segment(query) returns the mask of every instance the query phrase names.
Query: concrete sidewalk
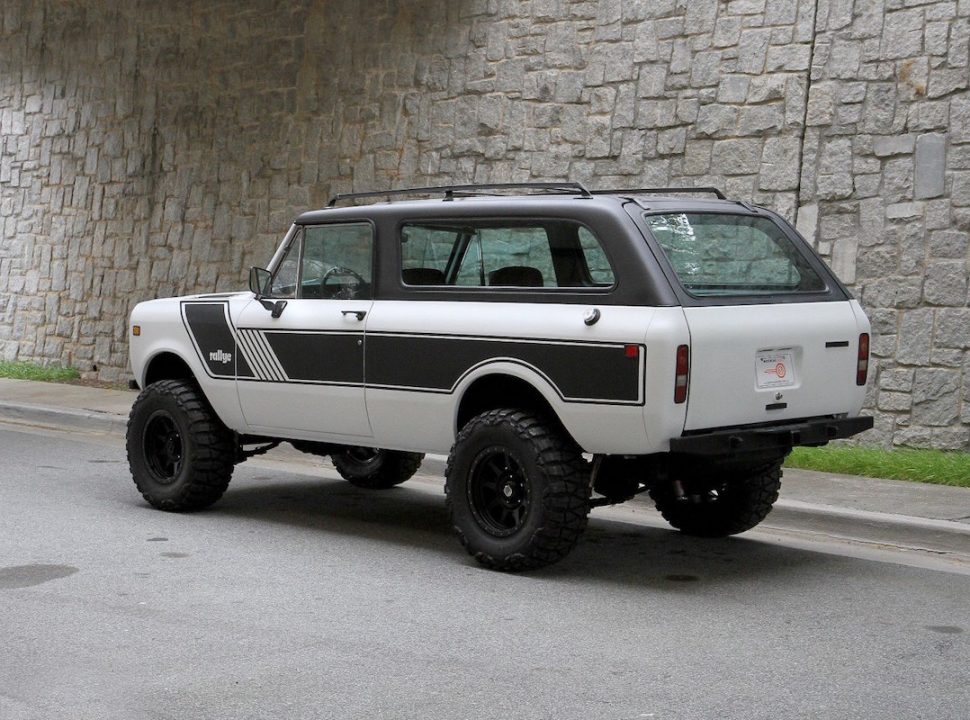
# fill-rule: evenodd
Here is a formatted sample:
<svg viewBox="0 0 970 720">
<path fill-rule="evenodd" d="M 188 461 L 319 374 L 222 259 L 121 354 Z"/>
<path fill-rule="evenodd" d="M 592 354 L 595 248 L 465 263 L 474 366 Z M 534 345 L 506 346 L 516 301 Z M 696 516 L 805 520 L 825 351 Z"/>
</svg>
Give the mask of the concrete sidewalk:
<svg viewBox="0 0 970 720">
<path fill-rule="evenodd" d="M 970 557 L 970 489 L 785 469 L 781 498 L 769 519 L 803 524 L 809 520 L 817 527 L 821 518 L 835 524 L 851 523 L 855 528 L 865 526 L 882 531 L 896 526 L 895 535 L 902 526 L 949 537 L 947 544 L 955 543 Z M 128 414 L 137 392 L 0 378 L 0 420 L 120 435 L 124 434 Z M 444 470 L 444 457 L 429 456 L 422 467 L 423 474 L 441 476 Z M 293 451 L 282 456 L 288 458 L 296 457 L 300 454 Z"/>
</svg>

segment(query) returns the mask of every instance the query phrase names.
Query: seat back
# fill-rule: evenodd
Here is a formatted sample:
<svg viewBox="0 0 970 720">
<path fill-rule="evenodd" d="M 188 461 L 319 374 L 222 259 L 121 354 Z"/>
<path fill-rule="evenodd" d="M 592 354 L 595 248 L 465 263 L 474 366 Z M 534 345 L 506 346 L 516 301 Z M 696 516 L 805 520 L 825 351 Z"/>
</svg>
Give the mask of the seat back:
<svg viewBox="0 0 970 720">
<path fill-rule="evenodd" d="M 489 273 L 488 278 L 488 285 L 493 286 L 526 287 L 542 287 L 544 283 L 542 274 L 539 269 L 528 266 L 505 266 Z"/>
<path fill-rule="evenodd" d="M 445 285 L 445 276 L 443 272 L 435 268 L 406 268 L 402 270 L 402 280 L 407 285 Z"/>
</svg>

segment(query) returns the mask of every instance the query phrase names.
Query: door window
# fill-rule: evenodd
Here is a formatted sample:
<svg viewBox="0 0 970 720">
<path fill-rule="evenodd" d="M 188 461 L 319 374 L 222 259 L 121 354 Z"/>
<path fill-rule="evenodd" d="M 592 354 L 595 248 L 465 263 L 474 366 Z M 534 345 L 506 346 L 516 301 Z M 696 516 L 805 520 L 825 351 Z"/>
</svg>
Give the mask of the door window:
<svg viewBox="0 0 970 720">
<path fill-rule="evenodd" d="M 368 223 L 355 223 L 312 226 L 305 227 L 292 243 L 274 275 L 272 287 L 275 297 L 298 297 L 306 299 L 370 299 L 372 295 L 372 279 L 373 229 Z"/>
</svg>

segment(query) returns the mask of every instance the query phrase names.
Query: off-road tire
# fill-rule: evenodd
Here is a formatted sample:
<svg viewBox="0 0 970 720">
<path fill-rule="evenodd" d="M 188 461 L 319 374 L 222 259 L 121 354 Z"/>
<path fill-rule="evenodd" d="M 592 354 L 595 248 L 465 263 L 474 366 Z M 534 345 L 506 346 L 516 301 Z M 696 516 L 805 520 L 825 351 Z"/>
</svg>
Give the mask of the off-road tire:
<svg viewBox="0 0 970 720">
<path fill-rule="evenodd" d="M 722 537 L 744 532 L 756 526 L 768 515 L 779 495 L 782 472 L 780 462 L 774 462 L 734 474 L 717 483 L 707 483 L 684 480 L 685 492 L 682 496 L 676 496 L 670 484 L 651 489 L 650 494 L 657 508 L 670 525 L 686 534 L 701 537 Z"/>
<path fill-rule="evenodd" d="M 575 546 L 587 524 L 590 495 L 589 470 L 579 448 L 562 433 L 532 414 L 516 409 L 495 409 L 472 418 L 459 433 L 449 456 L 446 468 L 446 504 L 452 524 L 463 546 L 481 564 L 492 569 L 507 571 L 530 570 L 554 563 L 565 557 Z"/>
<path fill-rule="evenodd" d="M 388 489 L 404 482 L 411 478 L 419 468 L 424 457 L 421 453 L 404 452 L 381 449 L 348 448 L 341 452 L 331 454 L 331 459 L 336 469 L 343 478 L 355 486 L 367 489 Z"/>
<path fill-rule="evenodd" d="M 218 500 L 228 487 L 234 466 L 236 446 L 233 433 L 225 427 L 210 406 L 196 383 L 190 380 L 162 380 L 148 386 L 139 394 L 130 413 L 126 436 L 127 455 L 134 483 L 146 501 L 156 508 L 167 511 L 191 511 L 206 508 Z"/>
</svg>

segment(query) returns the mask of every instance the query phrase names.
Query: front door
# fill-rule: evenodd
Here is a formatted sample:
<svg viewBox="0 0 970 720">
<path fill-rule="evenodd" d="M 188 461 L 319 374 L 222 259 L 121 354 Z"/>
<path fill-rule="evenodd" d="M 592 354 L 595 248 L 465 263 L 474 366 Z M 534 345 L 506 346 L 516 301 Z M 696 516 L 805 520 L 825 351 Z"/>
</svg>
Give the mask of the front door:
<svg viewBox="0 0 970 720">
<path fill-rule="evenodd" d="M 286 305 L 277 319 L 255 298 L 234 319 L 240 352 L 252 370 L 252 378 L 239 377 L 237 381 L 240 404 L 248 425 L 254 433 L 336 441 L 368 438 L 372 435 L 364 401 L 364 329 L 371 306 L 373 230 L 369 223 L 345 223 L 302 227 L 293 237 L 280 263 L 275 267 L 270 294 L 273 300 L 286 299 Z"/>
</svg>

